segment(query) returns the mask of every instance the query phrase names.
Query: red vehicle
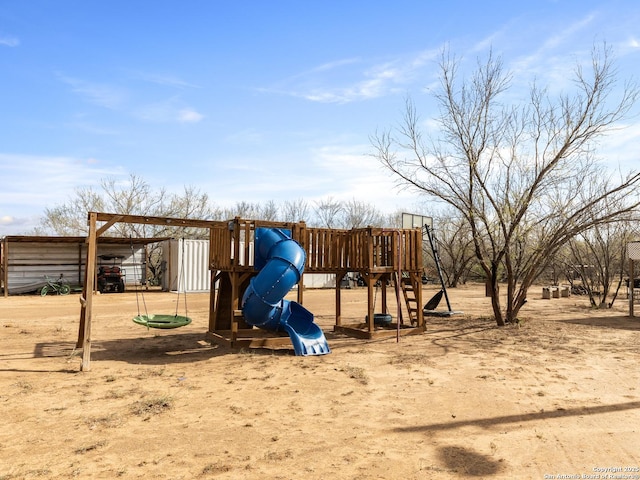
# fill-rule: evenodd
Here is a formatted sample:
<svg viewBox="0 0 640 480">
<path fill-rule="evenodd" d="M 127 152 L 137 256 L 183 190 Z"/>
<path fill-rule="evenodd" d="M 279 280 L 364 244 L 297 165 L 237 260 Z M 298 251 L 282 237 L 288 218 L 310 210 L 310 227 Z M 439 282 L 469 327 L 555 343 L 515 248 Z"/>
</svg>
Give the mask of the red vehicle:
<svg viewBox="0 0 640 480">
<path fill-rule="evenodd" d="M 125 286 L 124 275 L 122 271 L 122 260 L 125 256 L 111 255 L 99 255 L 101 262 L 98 267 L 97 280 L 98 290 L 102 293 L 110 292 L 115 293 L 121 293 L 125 291 Z"/>
</svg>

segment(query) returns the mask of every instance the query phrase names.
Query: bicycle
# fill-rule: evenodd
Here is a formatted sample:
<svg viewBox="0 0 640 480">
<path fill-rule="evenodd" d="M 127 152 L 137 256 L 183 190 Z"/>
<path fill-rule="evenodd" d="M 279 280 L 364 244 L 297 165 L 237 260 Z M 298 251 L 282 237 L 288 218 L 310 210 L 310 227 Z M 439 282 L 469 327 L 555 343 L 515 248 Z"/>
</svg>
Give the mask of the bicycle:
<svg viewBox="0 0 640 480">
<path fill-rule="evenodd" d="M 61 273 L 57 281 L 52 280 L 47 276 L 45 276 L 46 285 L 44 285 L 40 290 L 41 296 L 45 296 L 49 293 L 55 293 L 59 295 L 68 295 L 71 290 L 70 286 Z"/>
</svg>

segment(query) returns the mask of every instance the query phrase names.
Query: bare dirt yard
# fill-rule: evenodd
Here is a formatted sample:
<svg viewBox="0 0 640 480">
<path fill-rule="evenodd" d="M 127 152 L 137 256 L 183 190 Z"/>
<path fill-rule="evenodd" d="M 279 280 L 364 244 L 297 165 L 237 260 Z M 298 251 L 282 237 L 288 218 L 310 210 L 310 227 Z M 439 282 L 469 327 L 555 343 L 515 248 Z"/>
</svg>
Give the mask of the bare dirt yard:
<svg viewBox="0 0 640 480">
<path fill-rule="evenodd" d="M 208 294 L 189 294 L 186 301 L 193 324 L 176 330 L 148 330 L 130 321 L 137 312 L 135 292 L 95 296 L 91 371 L 79 372 L 81 353 L 75 350 L 80 309 L 79 296 L 19 296 L 0 299 L 0 479 L 301 479 L 449 479 L 640 478 L 640 319 L 629 318 L 627 299 L 619 299 L 612 310 L 591 310 L 585 297 L 543 300 L 541 287 L 534 288 L 521 314 L 521 326 L 494 327 L 483 285 L 449 290 L 452 307 L 465 313 L 449 318 L 428 318 L 428 330 L 424 335 L 365 341 L 334 334 L 334 292 L 308 289 L 304 303 L 325 331 L 333 353 L 323 356 L 295 357 L 291 350 L 233 351 L 204 341 L 208 323 Z M 343 315 L 361 322 L 366 311 L 366 289 L 343 291 Z M 144 298 L 149 313 L 173 313 L 177 296 L 172 293 L 147 293 Z M 423 298 L 429 299 L 437 289 L 426 285 Z"/>
</svg>

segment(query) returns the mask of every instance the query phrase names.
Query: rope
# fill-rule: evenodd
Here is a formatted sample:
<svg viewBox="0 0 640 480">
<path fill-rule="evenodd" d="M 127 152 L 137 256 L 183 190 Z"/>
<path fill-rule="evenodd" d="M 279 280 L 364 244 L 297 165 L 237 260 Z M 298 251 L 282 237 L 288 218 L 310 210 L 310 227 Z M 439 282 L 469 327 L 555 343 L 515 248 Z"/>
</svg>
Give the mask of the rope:
<svg viewBox="0 0 640 480">
<path fill-rule="evenodd" d="M 130 235 L 130 247 L 132 252 L 132 256 L 134 272 L 134 276 L 137 280 L 138 277 L 135 251 L 133 245 L 132 237 Z M 136 294 L 136 301 L 138 316 L 141 316 L 140 305 L 139 294 L 139 290 L 137 281 L 136 282 L 136 286 L 135 290 Z M 145 316 L 148 316 L 146 301 L 144 296 L 144 292 L 140 292 L 145 313 Z"/>
<path fill-rule="evenodd" d="M 185 246 L 184 248 L 185 241 L 183 237 L 180 241 L 181 243 L 181 259 L 179 267 L 178 284 L 178 295 L 176 303 L 175 317 L 179 316 L 178 315 L 178 311 L 180 300 L 181 291 L 181 287 L 185 288 L 183 297 L 184 299 L 184 303 L 185 317 L 188 316 L 187 301 L 187 295 L 185 277 L 184 270 L 184 254 Z"/>
<path fill-rule="evenodd" d="M 179 264 L 177 296 L 175 312 L 173 315 L 169 314 L 153 314 L 149 315 L 147 311 L 147 306 L 143 290 L 140 293 L 136 283 L 136 300 L 138 315 L 133 319 L 134 323 L 146 326 L 147 328 L 168 329 L 181 327 L 190 324 L 191 320 L 188 316 L 186 287 L 184 293 L 184 306 L 185 316 L 178 315 L 180 303 L 181 287 L 185 286 L 184 262 L 184 238 L 180 240 L 182 243 L 181 258 Z M 132 240 L 130 240 L 134 267 L 134 274 L 137 278 L 137 273 L 135 257 L 135 253 Z M 145 314 L 141 315 L 139 296 L 142 300 Z"/>
</svg>

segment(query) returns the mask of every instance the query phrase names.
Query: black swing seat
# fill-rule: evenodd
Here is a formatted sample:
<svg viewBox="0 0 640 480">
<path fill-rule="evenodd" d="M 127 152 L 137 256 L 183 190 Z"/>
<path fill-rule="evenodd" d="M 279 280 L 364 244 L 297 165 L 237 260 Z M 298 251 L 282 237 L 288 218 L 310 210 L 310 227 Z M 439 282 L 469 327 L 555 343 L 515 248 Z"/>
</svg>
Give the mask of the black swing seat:
<svg viewBox="0 0 640 480">
<path fill-rule="evenodd" d="M 134 323 L 145 326 L 149 328 L 166 329 L 170 329 L 182 327 L 188 325 L 192 322 L 191 318 L 186 316 L 161 314 L 149 314 L 145 315 L 138 315 L 133 318 Z"/>
</svg>

